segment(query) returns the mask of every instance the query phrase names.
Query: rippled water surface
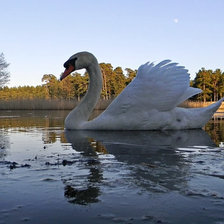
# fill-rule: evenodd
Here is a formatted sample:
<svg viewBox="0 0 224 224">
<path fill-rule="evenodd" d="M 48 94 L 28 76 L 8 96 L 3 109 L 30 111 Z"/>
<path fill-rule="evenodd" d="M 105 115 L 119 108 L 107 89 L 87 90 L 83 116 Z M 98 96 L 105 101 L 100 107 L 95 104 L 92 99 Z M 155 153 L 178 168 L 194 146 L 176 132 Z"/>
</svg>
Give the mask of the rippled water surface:
<svg viewBox="0 0 224 224">
<path fill-rule="evenodd" d="M 68 112 L 64 111 L 0 111 L 0 223 L 123 223 L 224 223 L 224 149 L 218 147 L 219 143 L 224 140 L 224 121 L 212 121 L 207 124 L 204 130 L 173 131 L 160 132 L 154 131 L 125 131 L 121 132 L 99 131 L 65 131 L 63 127 L 64 119 Z"/>
</svg>

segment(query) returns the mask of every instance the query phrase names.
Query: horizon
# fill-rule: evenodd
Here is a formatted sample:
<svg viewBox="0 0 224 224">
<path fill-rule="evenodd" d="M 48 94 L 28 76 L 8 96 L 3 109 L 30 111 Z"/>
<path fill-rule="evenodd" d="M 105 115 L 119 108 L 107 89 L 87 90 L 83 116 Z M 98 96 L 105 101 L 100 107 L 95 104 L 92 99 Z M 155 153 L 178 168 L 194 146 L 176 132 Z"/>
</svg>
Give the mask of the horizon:
<svg viewBox="0 0 224 224">
<path fill-rule="evenodd" d="M 149 61 L 157 63 L 165 59 L 170 59 L 186 67 L 189 71 L 192 80 L 202 67 L 213 70 L 218 69 L 224 70 L 221 54 L 224 50 L 223 42 L 224 32 L 223 26 L 224 16 L 222 12 L 224 2 L 220 0 L 197 0 L 182 1 L 174 0 L 165 1 L 159 0 L 122 0 L 107 1 L 99 0 L 95 1 L 85 0 L 81 2 L 69 0 L 61 1 L 44 0 L 36 1 L 23 0 L 10 2 L 1 1 L 1 12 L 0 17 L 2 22 L 1 27 L 2 34 L 0 38 L 0 52 L 4 53 L 5 59 L 9 63 L 10 81 L 7 86 L 11 87 L 26 86 L 35 86 L 43 84 L 41 80 L 44 74 L 52 74 L 59 78 L 60 74 L 64 71 L 63 64 L 70 56 L 79 51 L 88 51 L 96 55 L 99 63 L 110 63 L 114 68 L 118 67 L 136 69 L 141 65 Z"/>
</svg>

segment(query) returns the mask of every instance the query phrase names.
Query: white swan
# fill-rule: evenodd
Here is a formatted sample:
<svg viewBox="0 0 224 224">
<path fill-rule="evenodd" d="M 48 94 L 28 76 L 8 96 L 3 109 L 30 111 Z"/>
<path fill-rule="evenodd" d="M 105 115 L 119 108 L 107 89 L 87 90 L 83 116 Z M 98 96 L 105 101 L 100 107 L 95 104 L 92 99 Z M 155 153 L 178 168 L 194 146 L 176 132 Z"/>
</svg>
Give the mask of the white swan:
<svg viewBox="0 0 224 224">
<path fill-rule="evenodd" d="M 189 75 L 187 70 L 181 66 L 177 66 L 177 63 L 173 63 L 169 60 L 163 61 L 156 65 L 149 63 L 144 64 L 139 67 L 136 77 L 108 107 L 105 111 L 93 120 L 88 121 L 90 115 L 100 97 L 102 86 L 102 80 L 101 71 L 96 58 L 93 54 L 86 52 L 80 52 L 70 57 L 64 64 L 65 71 L 61 76 L 61 80 L 75 70 L 86 68 L 90 78 L 89 88 L 85 96 L 77 107 L 74 108 L 65 119 L 65 129 L 101 130 L 150 130 L 183 129 L 189 129 L 202 128 L 209 120 L 222 103 L 223 99 L 205 108 L 191 108 L 189 109 L 176 107 L 182 102 L 192 96 L 201 92 L 200 89 L 189 87 Z"/>
</svg>

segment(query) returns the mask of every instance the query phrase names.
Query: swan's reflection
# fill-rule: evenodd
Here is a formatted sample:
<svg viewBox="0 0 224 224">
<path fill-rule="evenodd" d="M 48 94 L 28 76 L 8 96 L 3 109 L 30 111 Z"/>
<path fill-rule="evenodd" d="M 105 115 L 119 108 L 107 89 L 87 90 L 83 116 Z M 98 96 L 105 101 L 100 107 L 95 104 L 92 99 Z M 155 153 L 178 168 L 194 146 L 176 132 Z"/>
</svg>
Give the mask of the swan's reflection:
<svg viewBox="0 0 224 224">
<path fill-rule="evenodd" d="M 184 130 L 180 131 L 168 131 L 164 132 L 156 131 L 99 131 L 66 131 L 65 136 L 75 150 L 81 152 L 87 159 L 87 167 L 90 162 L 98 163 L 97 166 L 90 166 L 87 188 L 80 191 L 73 186 L 65 186 L 65 197 L 74 199 L 69 202 L 84 204 L 95 202 L 100 194 L 100 183 L 103 179 L 103 172 L 98 155 L 104 153 L 110 154 L 114 155 L 116 160 L 126 165 L 126 169 L 130 170 L 129 176 L 131 175 L 130 181 L 136 186 L 151 192 L 161 192 L 173 190 L 182 190 L 187 188 L 187 180 L 190 174 L 189 173 L 190 162 L 187 158 L 176 152 L 177 147 L 183 148 L 191 146 L 215 146 L 215 145 L 206 132 L 202 130 Z M 98 185 L 93 184 L 92 179 L 94 183 L 98 183 Z"/>
</svg>

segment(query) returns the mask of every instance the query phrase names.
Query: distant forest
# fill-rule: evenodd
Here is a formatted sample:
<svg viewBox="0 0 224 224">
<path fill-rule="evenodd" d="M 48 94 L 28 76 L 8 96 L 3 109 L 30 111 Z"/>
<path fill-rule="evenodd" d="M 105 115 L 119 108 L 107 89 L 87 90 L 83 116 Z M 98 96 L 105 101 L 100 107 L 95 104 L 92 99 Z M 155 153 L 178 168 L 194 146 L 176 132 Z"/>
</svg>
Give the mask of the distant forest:
<svg viewBox="0 0 224 224">
<path fill-rule="evenodd" d="M 71 100 L 75 99 L 79 101 L 85 94 L 87 90 L 89 80 L 87 72 L 83 75 L 76 72 L 72 74 L 62 81 L 59 81 L 55 75 L 51 74 L 47 74 L 43 75 L 42 80 L 43 84 L 35 87 L 33 86 L 6 87 L 0 87 L 0 100 L 31 99 L 60 99 Z M 224 73 L 220 69 L 216 69 L 215 71 L 202 68 L 196 75 L 195 79 L 190 81 L 190 85 L 194 87 L 202 89 L 204 91 L 198 95 L 193 97 L 192 100 L 199 101 L 216 101 L 224 96 Z M 103 89 L 101 94 L 101 98 L 106 100 L 114 97 L 118 95 L 132 80 L 136 76 L 137 70 L 126 68 L 124 73 L 121 67 L 116 67 L 114 70 L 113 67 L 110 63 L 101 63 L 100 65 L 103 77 Z"/>
</svg>

